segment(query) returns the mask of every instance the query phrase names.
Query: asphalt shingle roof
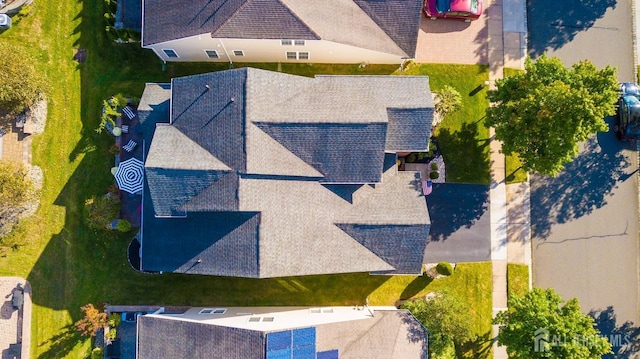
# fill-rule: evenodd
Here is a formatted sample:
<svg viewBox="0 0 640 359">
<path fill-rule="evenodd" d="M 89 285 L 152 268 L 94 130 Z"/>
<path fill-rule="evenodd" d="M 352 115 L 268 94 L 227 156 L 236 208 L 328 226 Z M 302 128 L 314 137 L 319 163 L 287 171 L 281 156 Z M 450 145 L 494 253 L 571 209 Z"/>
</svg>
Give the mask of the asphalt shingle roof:
<svg viewBox="0 0 640 359">
<path fill-rule="evenodd" d="M 196 322 L 177 320 L 147 316 L 141 316 L 138 320 L 138 359 L 179 358 L 190 358 L 197 359 L 202 358 L 265 359 L 264 333 L 250 330 L 202 324 Z"/>
<path fill-rule="evenodd" d="M 414 57 L 422 5 L 421 0 L 327 0 L 323 1 L 311 0 L 194 0 L 186 7 L 180 0 L 144 0 L 143 45 L 150 45 L 187 37 L 210 33 L 215 37 L 249 39 L 284 39 L 325 40 L 408 57 Z"/>
<path fill-rule="evenodd" d="M 420 267 L 414 259 L 422 258 L 430 222 L 418 172 L 397 172 L 396 154 L 384 153 L 390 142 L 388 129 L 404 125 L 428 137 L 431 118 L 433 105 L 426 77 L 323 76 L 315 79 L 245 68 L 176 79 L 172 81 L 171 125 L 158 125 L 145 162 L 146 177 L 142 269 L 236 276 L 263 277 L 373 271 L 379 272 L 420 273 Z M 424 146 L 426 137 L 419 135 L 404 141 L 405 146 Z M 192 264 L 204 254 L 214 259 L 200 262 Z"/>
<path fill-rule="evenodd" d="M 116 28 L 132 29 L 139 31 L 141 30 L 142 20 L 142 0 L 121 0 L 117 2 L 116 21 Z"/>
</svg>

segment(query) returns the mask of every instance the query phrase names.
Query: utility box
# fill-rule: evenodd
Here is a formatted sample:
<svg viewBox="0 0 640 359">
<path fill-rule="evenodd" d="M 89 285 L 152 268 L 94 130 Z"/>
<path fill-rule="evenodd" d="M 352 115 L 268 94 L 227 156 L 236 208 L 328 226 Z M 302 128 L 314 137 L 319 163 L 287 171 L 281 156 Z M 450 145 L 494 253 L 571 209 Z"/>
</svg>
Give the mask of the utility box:
<svg viewBox="0 0 640 359">
<path fill-rule="evenodd" d="M 0 30 L 5 30 L 10 28 L 11 26 L 11 17 L 10 17 L 6 14 L 0 14 Z"/>
</svg>

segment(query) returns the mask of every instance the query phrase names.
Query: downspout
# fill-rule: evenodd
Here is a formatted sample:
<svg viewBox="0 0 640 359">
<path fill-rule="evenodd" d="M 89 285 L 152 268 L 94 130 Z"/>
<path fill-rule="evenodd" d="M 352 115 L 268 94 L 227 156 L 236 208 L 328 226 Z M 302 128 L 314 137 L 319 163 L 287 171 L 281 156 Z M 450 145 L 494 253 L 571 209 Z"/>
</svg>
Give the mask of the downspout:
<svg viewBox="0 0 640 359">
<path fill-rule="evenodd" d="M 232 60 L 227 51 L 225 46 L 224 45 L 222 41 L 222 39 L 218 39 L 222 47 L 225 54 L 229 61 L 229 67 L 232 68 L 234 67 Z"/>
</svg>

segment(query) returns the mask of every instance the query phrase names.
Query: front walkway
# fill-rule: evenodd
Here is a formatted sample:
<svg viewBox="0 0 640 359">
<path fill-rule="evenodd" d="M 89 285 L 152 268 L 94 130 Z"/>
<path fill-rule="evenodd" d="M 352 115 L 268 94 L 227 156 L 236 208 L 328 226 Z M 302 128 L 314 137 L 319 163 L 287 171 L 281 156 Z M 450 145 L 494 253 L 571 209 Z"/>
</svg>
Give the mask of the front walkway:
<svg viewBox="0 0 640 359">
<path fill-rule="evenodd" d="M 494 317 L 498 312 L 507 308 L 507 263 L 512 262 L 524 264 L 531 264 L 528 186 L 515 187 L 506 185 L 505 170 L 505 156 L 501 153 L 502 143 L 494 139 L 495 132 L 492 127 L 489 132 L 492 139 L 490 146 L 491 174 L 490 202 L 491 216 L 491 258 L 493 265 L 493 311 Z M 491 89 L 495 89 L 495 81 L 503 78 L 504 67 L 515 68 L 523 68 L 526 54 L 526 2 L 522 0 L 492 0 L 487 3 L 486 14 L 488 18 L 488 43 L 489 77 Z M 493 347 L 495 359 L 508 358 L 505 347 L 498 346 L 495 340 Z M 498 326 L 493 326 L 494 338 L 498 333 Z"/>
<path fill-rule="evenodd" d="M 32 304 L 31 297 L 31 288 L 28 282 L 22 278 L 16 277 L 0 277 L 0 294 L 3 295 L 4 301 L 0 310 L 0 350 L 2 354 L 1 359 L 28 359 L 30 351 L 31 315 Z M 12 297 L 13 291 L 24 290 L 24 302 L 21 308 L 17 310 L 12 307 Z"/>
</svg>

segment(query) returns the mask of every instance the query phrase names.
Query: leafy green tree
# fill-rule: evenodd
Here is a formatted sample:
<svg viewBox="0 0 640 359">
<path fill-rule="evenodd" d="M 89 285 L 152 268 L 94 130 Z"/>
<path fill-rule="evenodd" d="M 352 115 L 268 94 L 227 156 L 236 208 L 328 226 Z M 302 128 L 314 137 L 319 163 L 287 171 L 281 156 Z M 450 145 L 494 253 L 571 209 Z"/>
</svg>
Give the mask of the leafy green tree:
<svg viewBox="0 0 640 359">
<path fill-rule="evenodd" d="M 24 166 L 12 162 L 0 161 L 0 237 L 6 235 L 17 221 L 19 216 L 25 209 L 26 204 L 33 199 L 34 193 L 33 184 Z"/>
<path fill-rule="evenodd" d="M 589 61 L 581 61 L 567 69 L 557 57 L 549 58 L 544 55 L 535 61 L 527 58 L 524 72 L 496 81 L 496 90 L 488 91 L 488 98 L 494 105 L 487 110 L 486 125 L 495 127 L 495 138 L 503 142 L 502 151 L 508 155 L 516 152 L 522 161 L 523 170 L 555 176 L 579 153 L 578 143 L 586 140 L 598 131 L 607 131 L 608 127 L 603 118 L 615 114 L 615 105 L 618 94 L 618 87 L 616 69 L 608 66 L 599 70 Z"/>
<path fill-rule="evenodd" d="M 536 288 L 521 297 L 513 296 L 508 301 L 509 309 L 498 313 L 493 323 L 499 325 L 498 344 L 507 347 L 507 352 L 510 358 L 518 359 L 545 358 L 553 359 L 576 358 L 586 359 L 591 358 L 601 358 L 603 354 L 611 353 L 611 345 L 606 337 L 602 337 L 595 327 L 593 318 L 581 312 L 578 300 L 574 298 L 566 302 L 552 289 L 545 289 Z"/>
<path fill-rule="evenodd" d="M 429 336 L 429 350 L 432 357 L 440 357 L 447 353 L 452 352 L 452 347 L 461 345 L 473 339 L 474 339 L 473 329 L 471 325 L 472 321 L 468 317 L 469 312 L 461 300 L 451 293 L 446 292 L 442 292 L 429 299 L 419 299 L 412 301 L 405 302 L 401 307 L 410 311 L 426 328 Z"/>
<path fill-rule="evenodd" d="M 18 113 L 34 103 L 39 98 L 39 94 L 43 91 L 44 81 L 33 65 L 34 61 L 32 56 L 22 48 L 5 42 L 0 42 L 0 78 L 0 109 L 14 113 Z"/>
</svg>

